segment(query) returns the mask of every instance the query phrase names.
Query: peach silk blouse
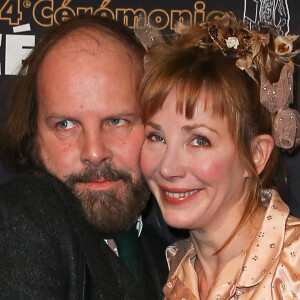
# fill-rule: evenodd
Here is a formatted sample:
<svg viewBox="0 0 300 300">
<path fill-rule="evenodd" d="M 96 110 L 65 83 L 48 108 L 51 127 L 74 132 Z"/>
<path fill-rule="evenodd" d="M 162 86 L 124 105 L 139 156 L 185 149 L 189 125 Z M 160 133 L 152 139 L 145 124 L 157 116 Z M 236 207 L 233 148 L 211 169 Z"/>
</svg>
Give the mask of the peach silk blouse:
<svg viewBox="0 0 300 300">
<path fill-rule="evenodd" d="M 282 200 L 275 190 L 264 191 L 268 202 L 266 213 L 262 224 L 248 250 L 242 253 L 227 264 L 217 277 L 215 284 L 210 291 L 207 300 L 217 299 L 222 300 L 232 299 L 244 300 L 248 299 L 263 300 L 293 300 L 300 299 L 300 219 L 294 217 L 289 215 L 289 208 Z M 163 290 L 166 300 L 201 300 L 198 293 L 198 287 L 197 276 L 194 268 L 194 264 L 196 253 L 192 244 L 189 239 L 176 243 L 168 248 L 166 252 L 170 270 L 169 276 L 166 284 Z"/>
</svg>

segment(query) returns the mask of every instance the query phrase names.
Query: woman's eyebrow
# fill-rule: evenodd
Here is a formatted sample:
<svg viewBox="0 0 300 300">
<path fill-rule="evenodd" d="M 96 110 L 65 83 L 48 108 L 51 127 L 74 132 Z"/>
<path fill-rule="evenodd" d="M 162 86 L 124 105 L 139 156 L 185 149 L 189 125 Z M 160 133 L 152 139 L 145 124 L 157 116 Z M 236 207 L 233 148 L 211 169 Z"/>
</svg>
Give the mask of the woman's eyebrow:
<svg viewBox="0 0 300 300">
<path fill-rule="evenodd" d="M 198 128 L 203 128 L 203 127 L 217 134 L 219 133 L 215 130 L 216 129 L 211 128 L 204 124 L 199 123 L 201 124 L 195 123 L 197 124 L 190 125 L 186 125 L 182 127 L 182 130 L 185 131 L 191 131 Z"/>
<path fill-rule="evenodd" d="M 146 124 L 146 126 L 150 126 L 159 131 L 161 131 L 162 127 L 158 124 L 151 121 L 148 121 Z"/>
</svg>

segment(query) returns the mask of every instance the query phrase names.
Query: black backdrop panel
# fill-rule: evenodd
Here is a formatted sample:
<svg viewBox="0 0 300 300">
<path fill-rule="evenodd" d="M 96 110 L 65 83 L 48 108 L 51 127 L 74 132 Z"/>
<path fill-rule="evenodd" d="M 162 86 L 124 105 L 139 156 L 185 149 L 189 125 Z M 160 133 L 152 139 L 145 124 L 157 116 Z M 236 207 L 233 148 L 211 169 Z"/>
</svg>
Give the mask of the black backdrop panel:
<svg viewBox="0 0 300 300">
<path fill-rule="evenodd" d="M 79 0 L 0 0 L 0 121 L 6 102 L 8 90 L 11 80 L 22 60 L 34 46 L 41 36 L 54 25 L 62 22 L 72 16 L 85 13 L 105 15 L 121 22 L 132 28 L 137 25 L 137 17 L 140 13 L 145 19 L 157 27 L 167 32 L 171 31 L 177 21 L 183 19 L 187 22 L 194 23 L 214 18 L 221 11 L 233 11 L 238 18 L 245 18 L 253 27 L 261 21 L 267 22 L 274 25 L 281 34 L 300 34 L 300 0 L 292 0 L 212 0 L 195 1 L 187 0 Z M 284 155 L 290 177 L 290 206 L 294 214 L 300 216 L 300 150 L 290 155 Z M 300 111 L 300 81 L 299 70 L 296 69 L 295 92 L 295 100 L 293 106 Z M 0 182 L 14 175 L 4 170 L 0 164 Z M 299 57 L 296 63 L 300 64 Z"/>
</svg>

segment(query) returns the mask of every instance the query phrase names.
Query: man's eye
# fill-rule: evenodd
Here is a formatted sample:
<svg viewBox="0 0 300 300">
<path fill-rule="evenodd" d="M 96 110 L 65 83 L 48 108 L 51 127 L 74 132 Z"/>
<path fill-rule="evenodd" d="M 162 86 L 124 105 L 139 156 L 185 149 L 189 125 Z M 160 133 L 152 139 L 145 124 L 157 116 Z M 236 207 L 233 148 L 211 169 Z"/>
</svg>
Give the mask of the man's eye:
<svg viewBox="0 0 300 300">
<path fill-rule="evenodd" d="M 58 121 L 57 126 L 58 126 L 63 129 L 70 129 L 74 127 L 75 126 L 74 122 L 73 122 L 69 120 L 64 120 L 59 122 Z"/>
<path fill-rule="evenodd" d="M 111 125 L 118 126 L 123 125 L 126 121 L 124 119 L 120 119 L 114 118 L 116 119 L 110 119 L 109 122 Z"/>
<path fill-rule="evenodd" d="M 200 136 L 196 137 L 194 140 L 193 138 L 192 145 L 195 146 L 209 146 L 210 144 L 209 140 L 207 138 Z"/>
</svg>

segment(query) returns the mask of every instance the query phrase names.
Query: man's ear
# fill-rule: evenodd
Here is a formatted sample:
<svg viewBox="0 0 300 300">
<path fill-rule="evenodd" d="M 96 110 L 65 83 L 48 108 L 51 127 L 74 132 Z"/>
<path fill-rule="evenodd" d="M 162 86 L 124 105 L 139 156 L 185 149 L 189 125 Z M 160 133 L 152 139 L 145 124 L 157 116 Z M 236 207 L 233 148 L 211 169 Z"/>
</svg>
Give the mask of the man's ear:
<svg viewBox="0 0 300 300">
<path fill-rule="evenodd" d="M 273 137 L 267 134 L 263 134 L 265 135 L 260 135 L 256 137 L 253 139 L 251 144 L 252 150 L 252 156 L 255 167 L 256 165 L 257 173 L 259 174 L 263 171 L 269 159 L 274 147 L 274 142 Z"/>
</svg>

